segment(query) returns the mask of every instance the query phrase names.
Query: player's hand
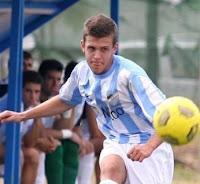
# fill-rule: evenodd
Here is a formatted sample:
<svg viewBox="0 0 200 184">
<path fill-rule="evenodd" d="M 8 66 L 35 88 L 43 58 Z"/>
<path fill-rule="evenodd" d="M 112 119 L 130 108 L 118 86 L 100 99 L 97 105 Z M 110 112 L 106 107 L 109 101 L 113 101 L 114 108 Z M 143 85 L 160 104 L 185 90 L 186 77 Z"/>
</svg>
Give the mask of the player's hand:
<svg viewBox="0 0 200 184">
<path fill-rule="evenodd" d="M 56 148 L 60 145 L 61 145 L 60 141 L 57 141 L 59 140 L 52 138 L 54 137 L 44 137 L 42 138 L 38 138 L 37 141 L 36 146 L 39 150 L 44 152 L 46 153 L 50 153 L 56 150 Z"/>
<path fill-rule="evenodd" d="M 79 135 L 74 132 L 71 133 L 73 133 L 71 138 L 70 138 L 74 143 L 78 144 L 80 148 L 84 145 L 83 144 L 82 140 Z"/>
<path fill-rule="evenodd" d="M 44 128 L 40 128 L 40 133 L 39 137 L 44 138 L 52 137 L 52 130 L 48 128 L 42 127 Z"/>
<path fill-rule="evenodd" d="M 24 117 L 24 114 L 20 112 L 8 111 L 8 110 L 1 113 L 0 114 L 0 121 L 1 123 L 10 122 L 19 122 L 23 121 Z"/>
<path fill-rule="evenodd" d="M 132 147 L 129 151 L 127 155 L 128 157 L 129 158 L 134 161 L 138 161 L 141 162 L 146 158 L 150 156 L 154 149 L 150 145 L 146 144 L 137 144 L 139 145 L 135 145 L 133 148 Z"/>
<path fill-rule="evenodd" d="M 94 148 L 93 144 L 89 141 L 85 140 L 83 140 L 83 146 L 81 150 L 80 148 L 80 156 L 82 156 L 88 154 L 92 152 L 94 152 Z"/>
</svg>

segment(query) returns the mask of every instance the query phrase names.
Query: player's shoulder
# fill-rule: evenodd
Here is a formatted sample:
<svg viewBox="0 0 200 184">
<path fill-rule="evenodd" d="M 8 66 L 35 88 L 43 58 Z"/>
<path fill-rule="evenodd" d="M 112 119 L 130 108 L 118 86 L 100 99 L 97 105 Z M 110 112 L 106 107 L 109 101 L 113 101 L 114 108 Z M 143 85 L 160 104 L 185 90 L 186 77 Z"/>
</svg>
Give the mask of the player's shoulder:
<svg viewBox="0 0 200 184">
<path fill-rule="evenodd" d="M 73 77 L 77 78 L 77 76 L 82 76 L 88 73 L 89 68 L 86 61 L 84 60 L 82 61 L 80 61 L 74 68 L 71 74 L 71 76 L 75 76 Z"/>
<path fill-rule="evenodd" d="M 91 71 L 87 63 L 87 61 L 83 60 L 84 61 L 80 61 L 75 67 L 72 73 L 73 78 L 77 81 L 79 81 L 79 83 L 82 82 L 80 83 L 85 83 L 88 79 L 91 74 Z"/>
<path fill-rule="evenodd" d="M 88 67 L 87 61 L 85 60 L 81 60 L 76 66 L 75 68 L 83 68 Z"/>
<path fill-rule="evenodd" d="M 89 67 L 86 61 L 84 60 L 81 61 L 75 66 L 74 71 L 78 74 L 84 75 L 83 74 L 84 72 L 88 72 L 89 68 Z"/>
<path fill-rule="evenodd" d="M 115 58 L 118 62 L 120 66 L 120 70 L 130 74 L 131 75 L 141 75 L 146 76 L 146 73 L 144 69 L 140 66 L 134 62 L 134 61 L 119 55 L 115 56 Z"/>
</svg>

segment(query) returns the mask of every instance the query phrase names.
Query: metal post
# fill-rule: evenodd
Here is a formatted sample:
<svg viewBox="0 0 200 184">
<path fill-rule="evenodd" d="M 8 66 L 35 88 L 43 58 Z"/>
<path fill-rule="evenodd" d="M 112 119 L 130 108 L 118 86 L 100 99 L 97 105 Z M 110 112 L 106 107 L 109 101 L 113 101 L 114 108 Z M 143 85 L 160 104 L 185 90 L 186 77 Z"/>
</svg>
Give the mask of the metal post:
<svg viewBox="0 0 200 184">
<path fill-rule="evenodd" d="M 21 111 L 21 104 L 22 74 L 22 44 L 24 28 L 24 0 L 13 0 L 12 3 L 12 11 L 10 39 L 10 52 L 9 71 L 9 75 L 8 98 L 8 109 L 16 111 Z M 7 125 L 6 130 L 6 143 L 5 166 L 5 184 L 20 184 L 20 149 L 21 145 L 20 136 L 20 125 L 14 122 L 12 122 Z"/>
<path fill-rule="evenodd" d="M 111 18 L 115 21 L 118 26 L 118 31 L 119 29 L 119 0 L 111 0 L 110 10 Z M 116 55 L 118 52 L 117 50 L 117 52 Z M 118 36 L 119 38 L 119 35 Z"/>
<path fill-rule="evenodd" d="M 111 18 L 115 21 L 118 26 L 119 24 L 119 0 L 111 0 L 111 4 L 110 8 L 111 14 Z"/>
<path fill-rule="evenodd" d="M 146 14 L 147 22 L 147 26 L 146 30 L 147 34 L 147 55 L 146 59 L 147 65 L 147 72 L 155 84 L 157 84 L 157 80 L 159 71 L 159 65 L 158 50 L 157 46 L 158 28 L 158 0 L 148 0 L 147 3 L 147 16 Z"/>
</svg>

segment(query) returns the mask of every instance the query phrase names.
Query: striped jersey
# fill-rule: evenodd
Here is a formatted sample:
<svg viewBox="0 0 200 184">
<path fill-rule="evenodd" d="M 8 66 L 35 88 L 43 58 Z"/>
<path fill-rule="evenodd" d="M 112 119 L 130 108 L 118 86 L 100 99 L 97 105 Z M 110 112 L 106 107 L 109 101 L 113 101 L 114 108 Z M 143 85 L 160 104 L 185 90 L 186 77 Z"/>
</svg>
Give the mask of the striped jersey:
<svg viewBox="0 0 200 184">
<path fill-rule="evenodd" d="M 86 61 L 83 61 L 78 64 L 73 71 L 69 79 L 62 87 L 59 94 L 60 98 L 68 104 L 71 105 L 76 105 L 80 103 L 84 100 L 91 106 L 92 106 L 97 115 L 97 120 L 98 126 L 104 135 L 108 138 L 121 144 L 126 143 L 132 143 L 137 144 L 146 142 L 154 132 L 152 124 L 152 119 L 156 106 L 160 104 L 165 98 L 164 94 L 157 88 L 149 78 L 144 70 L 134 62 L 123 57 L 114 55 L 112 65 L 110 69 L 104 73 L 99 75 L 94 74 L 89 67 Z"/>
</svg>

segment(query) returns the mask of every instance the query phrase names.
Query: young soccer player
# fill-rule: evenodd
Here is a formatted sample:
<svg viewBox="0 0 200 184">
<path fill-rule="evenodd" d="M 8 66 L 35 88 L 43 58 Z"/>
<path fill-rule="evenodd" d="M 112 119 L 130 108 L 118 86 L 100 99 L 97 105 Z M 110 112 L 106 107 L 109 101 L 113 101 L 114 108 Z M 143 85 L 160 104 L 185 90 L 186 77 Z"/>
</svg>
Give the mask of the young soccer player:
<svg viewBox="0 0 200 184">
<path fill-rule="evenodd" d="M 0 122 L 17 121 L 19 122 L 31 118 L 57 114 L 69 109 L 78 104 L 84 99 L 88 105 L 92 106 L 96 113 L 98 126 L 106 137 L 100 158 L 101 178 L 100 184 L 120 184 L 124 183 L 135 184 L 147 183 L 152 184 L 169 184 L 172 182 L 173 168 L 173 155 L 171 147 L 167 143 L 163 143 L 161 139 L 156 134 L 152 125 L 152 119 L 156 106 L 160 104 L 165 98 L 161 91 L 154 85 L 147 75 L 144 70 L 133 62 L 123 57 L 115 55 L 118 45 L 118 39 L 117 26 L 113 20 L 105 15 L 100 14 L 89 18 L 85 23 L 83 30 L 83 39 L 81 42 L 81 48 L 87 60 L 79 63 L 72 72 L 71 76 L 62 87 L 58 95 L 30 110 L 19 113 L 10 111 L 6 111 L 0 114 Z"/>
</svg>

